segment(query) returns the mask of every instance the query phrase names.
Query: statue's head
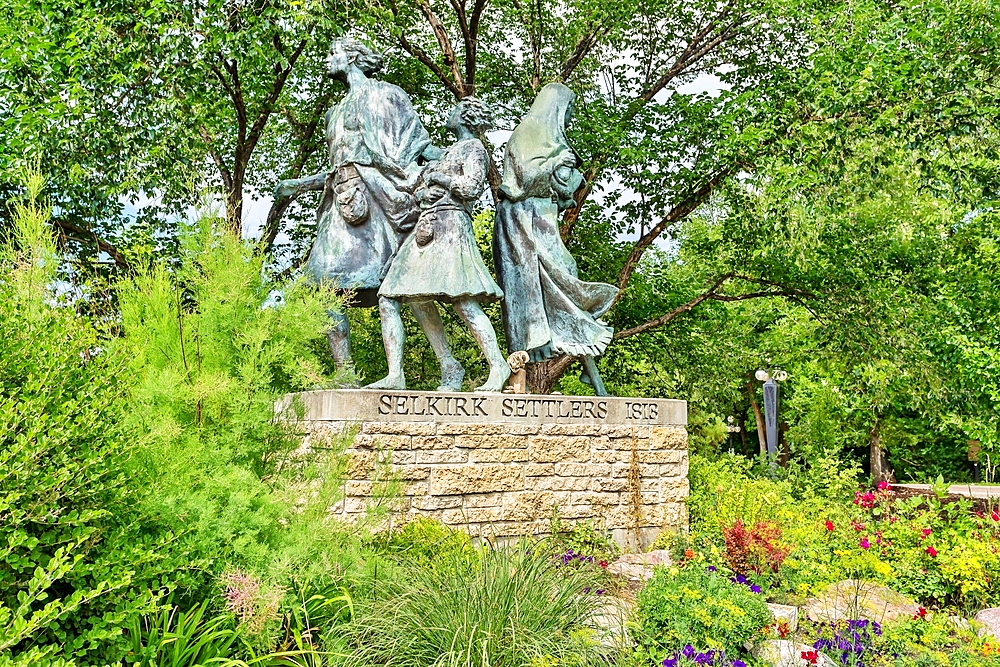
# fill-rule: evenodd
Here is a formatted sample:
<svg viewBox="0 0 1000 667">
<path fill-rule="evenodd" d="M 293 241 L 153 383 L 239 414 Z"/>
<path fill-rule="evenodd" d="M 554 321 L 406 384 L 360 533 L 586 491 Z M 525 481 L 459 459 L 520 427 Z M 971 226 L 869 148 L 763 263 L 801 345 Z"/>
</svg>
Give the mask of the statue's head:
<svg viewBox="0 0 1000 667">
<path fill-rule="evenodd" d="M 335 76 L 346 73 L 351 64 L 359 68 L 365 75 L 370 76 L 381 70 L 384 63 L 384 56 L 370 49 L 360 42 L 350 37 L 345 37 L 334 40 L 331 45 L 328 56 L 328 71 Z"/>
<path fill-rule="evenodd" d="M 455 132 L 462 125 L 478 137 L 495 126 L 492 112 L 489 106 L 478 98 L 470 96 L 462 99 L 455 107 L 448 121 L 448 128 Z"/>
</svg>

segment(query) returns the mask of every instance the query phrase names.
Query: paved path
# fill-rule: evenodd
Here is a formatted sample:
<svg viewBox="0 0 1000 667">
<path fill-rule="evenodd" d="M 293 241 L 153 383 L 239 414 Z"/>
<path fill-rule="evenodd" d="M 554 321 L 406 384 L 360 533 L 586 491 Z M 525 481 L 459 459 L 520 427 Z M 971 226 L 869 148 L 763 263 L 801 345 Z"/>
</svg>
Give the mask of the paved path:
<svg viewBox="0 0 1000 667">
<path fill-rule="evenodd" d="M 961 495 L 972 498 L 991 499 L 1000 499 L 1000 485 L 955 484 L 950 486 L 948 489 L 949 494 Z M 924 491 L 931 491 L 931 485 L 927 484 L 893 484 L 894 487 L 906 488 Z"/>
</svg>

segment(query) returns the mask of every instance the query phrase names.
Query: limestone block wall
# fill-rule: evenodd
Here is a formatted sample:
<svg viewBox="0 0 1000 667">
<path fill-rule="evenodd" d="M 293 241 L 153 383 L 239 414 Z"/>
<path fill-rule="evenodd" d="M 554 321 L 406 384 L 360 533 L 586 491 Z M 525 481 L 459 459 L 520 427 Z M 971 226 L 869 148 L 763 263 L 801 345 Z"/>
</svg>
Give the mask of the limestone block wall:
<svg viewBox="0 0 1000 667">
<path fill-rule="evenodd" d="M 393 511 L 402 519 L 420 514 L 469 531 L 474 536 L 504 538 L 518 535 L 547 533 L 555 510 L 564 521 L 594 520 L 595 524 L 611 531 L 617 541 L 626 548 L 648 545 L 662 529 L 687 525 L 688 467 L 687 437 L 684 425 L 611 425 L 599 423 L 480 423 L 363 421 L 350 449 L 344 500 L 332 511 L 347 521 L 363 514 L 380 484 L 395 479 L 401 496 L 394 499 Z M 317 436 L 350 427 L 348 421 L 306 420 L 307 429 Z"/>
</svg>

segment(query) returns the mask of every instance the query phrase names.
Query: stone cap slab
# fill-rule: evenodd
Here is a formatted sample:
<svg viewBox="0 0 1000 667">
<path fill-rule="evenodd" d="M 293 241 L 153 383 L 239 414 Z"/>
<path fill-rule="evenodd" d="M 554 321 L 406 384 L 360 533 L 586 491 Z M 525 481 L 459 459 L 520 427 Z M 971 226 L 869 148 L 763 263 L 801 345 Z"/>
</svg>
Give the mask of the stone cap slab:
<svg viewBox="0 0 1000 667">
<path fill-rule="evenodd" d="M 276 406 L 280 413 L 300 401 L 305 410 L 303 418 L 310 421 L 411 422 L 531 423 L 634 425 L 658 426 L 669 425 L 687 425 L 687 403 L 682 400 L 610 397 L 458 392 L 429 392 L 361 389 L 345 389 L 304 392 L 286 395 Z"/>
</svg>

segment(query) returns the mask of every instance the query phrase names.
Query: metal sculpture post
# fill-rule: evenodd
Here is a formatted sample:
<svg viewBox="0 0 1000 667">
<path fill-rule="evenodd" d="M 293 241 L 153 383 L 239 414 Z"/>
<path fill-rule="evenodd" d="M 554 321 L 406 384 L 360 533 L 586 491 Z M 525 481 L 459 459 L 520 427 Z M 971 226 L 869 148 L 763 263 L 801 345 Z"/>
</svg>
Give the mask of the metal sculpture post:
<svg viewBox="0 0 1000 667">
<path fill-rule="evenodd" d="M 756 372 L 754 377 L 763 382 L 765 433 L 768 459 L 773 468 L 776 464 L 778 445 L 778 429 L 779 395 L 778 382 L 784 381 L 787 377 L 787 373 L 782 370 L 774 370 L 770 372 L 762 369 Z"/>
</svg>

